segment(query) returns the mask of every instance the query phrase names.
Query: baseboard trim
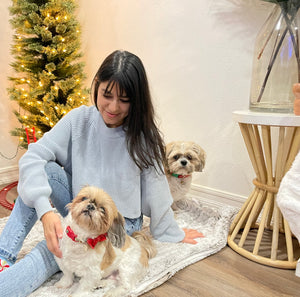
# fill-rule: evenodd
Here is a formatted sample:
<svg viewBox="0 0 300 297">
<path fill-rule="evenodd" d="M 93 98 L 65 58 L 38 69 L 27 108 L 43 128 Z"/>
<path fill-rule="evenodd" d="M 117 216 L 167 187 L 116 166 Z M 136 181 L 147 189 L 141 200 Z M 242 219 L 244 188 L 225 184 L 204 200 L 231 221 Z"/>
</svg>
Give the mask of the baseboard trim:
<svg viewBox="0 0 300 297">
<path fill-rule="evenodd" d="M 194 197 L 202 201 L 206 205 L 219 208 L 225 205 L 227 205 L 240 208 L 244 203 L 246 201 L 247 197 L 240 195 L 223 191 L 218 190 L 200 185 L 192 184 L 191 187 L 189 194 L 193 197 Z"/>
<path fill-rule="evenodd" d="M 19 172 L 18 166 L 9 166 L 11 167 L 0 168 L 0 185 L 8 184 L 18 180 Z"/>
</svg>

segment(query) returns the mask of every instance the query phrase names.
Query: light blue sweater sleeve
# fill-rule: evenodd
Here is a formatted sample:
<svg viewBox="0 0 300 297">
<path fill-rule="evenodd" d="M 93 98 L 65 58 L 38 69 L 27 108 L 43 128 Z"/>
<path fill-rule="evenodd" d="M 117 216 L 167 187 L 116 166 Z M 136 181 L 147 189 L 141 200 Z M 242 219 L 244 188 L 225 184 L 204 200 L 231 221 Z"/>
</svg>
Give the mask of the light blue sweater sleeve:
<svg viewBox="0 0 300 297">
<path fill-rule="evenodd" d="M 24 202 L 28 206 L 36 209 L 38 217 L 39 218 L 47 212 L 53 209 L 49 201 L 49 198 L 51 194 L 51 188 L 48 182 L 48 179 L 44 168 L 46 163 L 50 161 L 56 161 L 62 166 L 66 165 L 68 161 L 68 148 L 70 144 L 71 135 L 71 123 L 72 111 L 62 119 L 48 132 L 44 134 L 42 138 L 35 143 L 30 144 L 27 152 L 22 157 L 19 162 L 19 176 L 18 191 L 21 198 Z"/>
<path fill-rule="evenodd" d="M 150 218 L 150 231 L 154 238 L 160 241 L 165 242 L 178 242 L 182 241 L 185 235 L 183 230 L 180 228 L 175 220 L 173 210 L 172 212 L 171 205 L 173 201 L 170 191 L 168 183 L 165 175 L 157 172 L 152 167 L 151 169 L 145 170 L 142 174 L 142 213 Z"/>
</svg>

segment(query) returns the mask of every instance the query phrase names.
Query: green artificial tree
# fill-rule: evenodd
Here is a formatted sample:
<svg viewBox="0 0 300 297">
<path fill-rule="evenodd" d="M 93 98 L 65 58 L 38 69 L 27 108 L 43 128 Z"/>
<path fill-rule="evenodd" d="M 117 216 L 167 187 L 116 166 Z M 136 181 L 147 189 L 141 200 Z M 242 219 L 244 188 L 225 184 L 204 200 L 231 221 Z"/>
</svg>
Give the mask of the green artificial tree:
<svg viewBox="0 0 300 297">
<path fill-rule="evenodd" d="M 10 9 L 12 16 L 11 23 L 15 31 L 12 49 L 14 60 L 12 66 L 17 74 L 10 78 L 12 85 L 8 90 L 11 99 L 17 102 L 20 108 L 14 111 L 22 127 L 14 129 L 11 134 L 20 138 L 20 147 L 27 148 L 28 143 L 38 139 L 49 130 L 67 113 L 72 109 L 88 102 L 88 90 L 82 87 L 85 76 L 83 72 L 84 65 L 80 60 L 81 55 L 80 48 L 80 27 L 74 13 L 76 6 L 73 0 L 13 0 Z"/>
</svg>

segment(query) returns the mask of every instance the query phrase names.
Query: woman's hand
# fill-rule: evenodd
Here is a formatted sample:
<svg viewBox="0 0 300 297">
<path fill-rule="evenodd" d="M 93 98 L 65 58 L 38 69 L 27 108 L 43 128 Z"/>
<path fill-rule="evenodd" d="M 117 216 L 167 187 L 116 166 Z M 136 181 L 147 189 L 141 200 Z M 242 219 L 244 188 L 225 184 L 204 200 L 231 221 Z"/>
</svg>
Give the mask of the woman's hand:
<svg viewBox="0 0 300 297">
<path fill-rule="evenodd" d="M 197 231 L 198 230 L 190 229 L 183 228 L 184 233 L 185 231 L 185 236 L 183 240 L 181 241 L 185 243 L 196 244 L 197 242 L 197 241 L 193 239 L 197 238 L 201 238 L 205 237 L 202 233 Z"/>
<path fill-rule="evenodd" d="M 62 253 L 59 247 L 59 242 L 58 240 L 62 238 L 63 232 L 60 219 L 59 216 L 52 211 L 49 211 L 43 215 L 41 219 L 43 226 L 44 230 L 44 234 L 47 244 L 48 249 L 56 256 L 60 258 L 62 258 Z"/>
</svg>

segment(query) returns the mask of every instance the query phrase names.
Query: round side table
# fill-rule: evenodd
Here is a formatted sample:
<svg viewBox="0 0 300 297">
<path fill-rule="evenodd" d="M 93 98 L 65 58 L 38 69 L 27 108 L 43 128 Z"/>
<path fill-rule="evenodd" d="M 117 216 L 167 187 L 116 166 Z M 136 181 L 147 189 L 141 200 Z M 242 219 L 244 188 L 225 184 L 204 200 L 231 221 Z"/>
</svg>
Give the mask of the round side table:
<svg viewBox="0 0 300 297">
<path fill-rule="evenodd" d="M 295 250 L 299 251 L 299 245 L 293 243 L 293 236 L 287 221 L 283 217 L 276 203 L 276 196 L 281 180 L 290 167 L 299 150 L 300 144 L 300 117 L 290 114 L 285 114 L 265 113 L 246 111 L 237 111 L 233 113 L 234 120 L 238 122 L 256 177 L 253 181 L 254 189 L 238 213 L 230 227 L 228 239 L 228 245 L 238 253 L 249 259 L 262 264 L 279 268 L 292 269 L 296 268 Z M 286 258 L 278 258 L 279 238 L 284 238 L 284 243 L 280 242 L 280 250 L 284 249 L 286 253 Z M 262 238 L 266 232 L 272 236 L 269 244 L 263 243 Z M 253 243 L 250 249 L 247 242 L 252 240 Z M 255 230 L 254 235 L 251 231 Z"/>
</svg>

